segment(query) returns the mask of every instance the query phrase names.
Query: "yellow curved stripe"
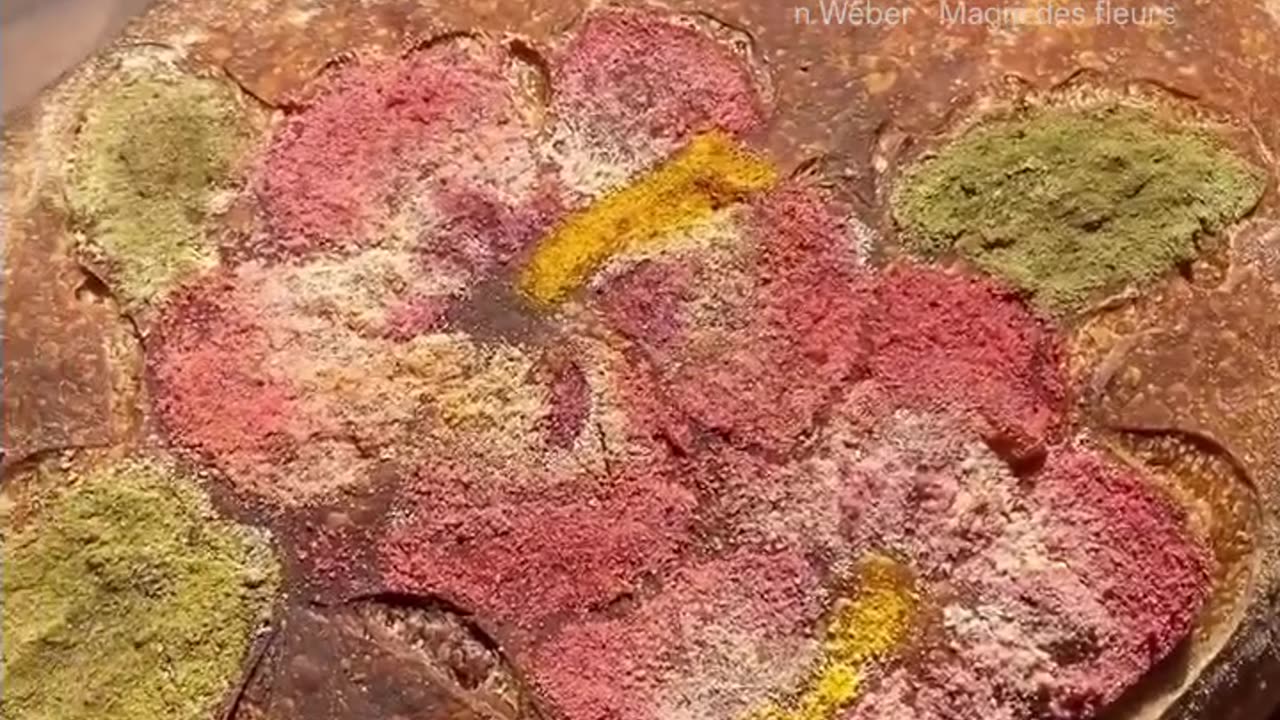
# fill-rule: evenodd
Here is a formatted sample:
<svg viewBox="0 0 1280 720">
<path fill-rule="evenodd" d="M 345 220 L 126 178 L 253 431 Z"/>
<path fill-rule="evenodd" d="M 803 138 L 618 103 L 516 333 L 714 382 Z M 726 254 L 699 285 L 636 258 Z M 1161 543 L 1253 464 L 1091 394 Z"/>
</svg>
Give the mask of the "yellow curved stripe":
<svg viewBox="0 0 1280 720">
<path fill-rule="evenodd" d="M 909 571 L 891 558 L 871 554 L 861 562 L 858 572 L 858 591 L 855 597 L 838 601 L 827 630 L 822 661 L 801 693 L 789 701 L 773 702 L 748 716 L 748 720 L 830 720 L 857 698 L 867 673 L 876 663 L 885 659 L 905 642 L 917 612 L 917 597 Z"/>
<path fill-rule="evenodd" d="M 708 219 L 717 209 L 774 185 L 778 174 L 772 163 L 744 149 L 725 133 L 717 131 L 700 135 L 670 160 L 627 187 L 611 193 L 569 219 L 541 241 L 517 280 L 520 293 L 546 307 L 562 302 L 570 293 L 583 285 L 611 257 L 626 250 L 641 247 L 670 234 L 688 228 Z"/>
</svg>

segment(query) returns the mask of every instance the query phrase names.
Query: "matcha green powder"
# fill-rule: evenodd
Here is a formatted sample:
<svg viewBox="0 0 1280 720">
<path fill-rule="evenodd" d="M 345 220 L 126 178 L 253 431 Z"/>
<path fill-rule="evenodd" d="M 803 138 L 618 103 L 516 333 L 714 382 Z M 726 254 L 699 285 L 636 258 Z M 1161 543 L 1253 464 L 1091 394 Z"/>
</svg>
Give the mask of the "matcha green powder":
<svg viewBox="0 0 1280 720">
<path fill-rule="evenodd" d="M 278 582 L 277 562 L 265 541 L 251 532 L 216 517 L 203 493 L 189 480 L 158 464 L 126 462 L 73 479 L 16 533 L 5 526 L 3 588 L 3 692 L 0 715 L 7 720 L 197 720 L 210 719 L 237 680 L 254 632 L 267 617 Z"/>
<path fill-rule="evenodd" d="M 87 253 L 105 265 L 111 285 L 128 308 L 163 299 L 163 295 L 190 275 L 217 263 L 217 254 L 206 228 L 216 194 L 233 187 L 237 161 L 248 145 L 248 131 L 232 91 L 221 82 L 164 71 L 149 76 L 133 70 L 108 80 L 91 96 L 69 168 L 68 196 L 73 210 L 87 237 Z"/>
<path fill-rule="evenodd" d="M 893 208 L 908 250 L 931 258 L 955 253 L 1029 293 L 1036 305 L 1054 314 L 1067 314 L 1125 286 L 1146 284 L 1197 255 L 1203 238 L 1247 214 L 1258 203 L 1265 187 L 1264 174 L 1201 131 L 1163 124 L 1147 112 L 1125 106 L 1086 111 L 1044 110 L 1020 118 L 981 125 L 907 172 L 894 193 Z"/>
</svg>

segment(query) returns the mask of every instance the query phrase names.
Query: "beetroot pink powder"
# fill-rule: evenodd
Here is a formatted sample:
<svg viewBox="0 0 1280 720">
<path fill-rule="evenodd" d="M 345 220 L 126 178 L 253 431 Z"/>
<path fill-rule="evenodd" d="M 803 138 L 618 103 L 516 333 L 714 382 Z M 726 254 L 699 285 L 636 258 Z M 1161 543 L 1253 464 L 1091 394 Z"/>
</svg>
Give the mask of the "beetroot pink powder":
<svg viewBox="0 0 1280 720">
<path fill-rule="evenodd" d="M 459 474 L 426 471 L 418 481 L 416 494 L 419 505 L 414 517 L 394 530 L 381 550 L 388 583 L 400 589 L 439 593 L 484 613 L 491 621 L 520 632 L 515 637 L 537 632 L 545 620 L 568 613 L 582 613 L 621 594 L 635 592 L 642 577 L 669 569 L 689 540 L 694 499 L 688 491 L 664 477 L 662 467 L 637 470 L 604 487 L 585 474 L 560 487 L 537 489 L 536 471 L 505 470 L 502 478 L 490 478 L 462 466 Z M 468 484 L 487 483 L 489 491 L 469 492 Z"/>
<path fill-rule="evenodd" d="M 865 282 L 844 245 L 838 223 L 827 211 L 821 193 L 787 184 L 759 198 L 739 221 L 745 250 L 741 256 L 705 258 L 695 254 L 646 261 L 610 279 L 593 297 L 606 323 L 635 342 L 652 367 L 671 403 L 701 428 L 729 436 L 734 443 L 785 453 L 812 427 L 819 414 L 844 385 L 866 374 L 865 314 L 869 306 Z"/>
<path fill-rule="evenodd" d="M 679 709 L 693 717 L 739 718 L 766 700 L 769 685 L 786 685 L 790 678 L 807 670 L 812 658 L 806 646 L 793 640 L 809 635 L 824 612 L 814 592 L 822 581 L 799 551 L 743 548 L 712 559 L 690 561 L 665 578 L 658 592 L 584 621 L 565 624 L 544 641 L 517 653 L 517 660 L 526 660 L 531 683 L 540 690 L 558 716 L 580 720 L 647 720 L 660 717 L 655 708 Z"/>
<path fill-rule="evenodd" d="M 554 109 L 558 117 L 585 132 L 636 145 L 653 140 L 680 141 L 715 127 L 733 134 L 745 134 L 763 122 L 762 102 L 750 73 L 728 47 L 693 28 L 674 24 L 659 12 L 648 10 L 616 9 L 590 15 L 571 42 L 553 60 Z"/>
<path fill-rule="evenodd" d="M 431 159 L 431 146 L 471 126 L 493 121 L 510 112 L 510 86 L 501 69 L 501 56 L 491 50 L 487 57 L 474 57 L 465 49 L 446 44 L 435 46 L 401 60 L 341 67 L 322 79 L 320 90 L 306 107 L 286 120 L 267 152 L 257 188 L 272 230 L 272 242 L 288 253 L 369 241 L 363 236 L 401 182 L 417 174 L 416 167 Z"/>
<path fill-rule="evenodd" d="M 877 276 L 874 312 L 867 313 L 867 334 L 872 345 L 871 376 L 905 405 L 956 409 L 975 418 L 980 431 L 993 447 L 1017 460 L 1043 451 L 1061 432 L 1066 404 L 1063 353 L 1058 333 L 1048 320 L 1037 318 L 1010 292 L 983 278 L 913 265 L 899 265 Z"/>
<path fill-rule="evenodd" d="M 1187 542 L 1184 513 L 1150 486 L 1150 480 L 1131 469 L 1103 462 L 1097 455 L 1069 450 L 1055 454 L 1035 480 L 1034 498 L 1055 517 L 1051 543 L 1099 594 L 1111 615 L 1122 622 L 1123 636 L 1112 638 L 1105 650 L 1107 658 L 1095 680 L 1102 696 L 1115 697 L 1131 679 L 1164 657 L 1184 637 L 1209 593 L 1209 557 L 1200 545 Z"/>
<path fill-rule="evenodd" d="M 176 442 L 208 458 L 228 460 L 239 455 L 271 454 L 288 421 L 298 413 L 290 389 L 263 379 L 259 369 L 268 353 L 268 340 L 255 318 L 245 316 L 233 277 L 214 275 L 180 291 L 171 301 L 153 341 L 158 349 L 149 359 L 156 385 L 157 406 L 162 422 Z"/>
</svg>

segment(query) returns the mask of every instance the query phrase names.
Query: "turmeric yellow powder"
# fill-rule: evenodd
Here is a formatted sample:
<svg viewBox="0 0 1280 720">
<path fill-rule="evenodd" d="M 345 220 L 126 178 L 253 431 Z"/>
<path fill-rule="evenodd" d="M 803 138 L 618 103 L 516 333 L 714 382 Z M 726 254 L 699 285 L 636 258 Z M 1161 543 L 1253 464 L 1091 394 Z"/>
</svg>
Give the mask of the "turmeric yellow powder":
<svg viewBox="0 0 1280 720">
<path fill-rule="evenodd" d="M 727 134 L 717 131 L 700 135 L 673 158 L 632 185 L 604 197 L 589 208 L 566 221 L 542 241 L 518 279 L 520 292 L 545 307 L 558 304 L 590 278 L 609 258 L 628 249 L 636 248 L 705 221 L 718 209 L 749 194 L 770 188 L 778 179 L 773 164 L 741 148 Z"/>
<path fill-rule="evenodd" d="M 854 598 L 840 600 L 835 608 L 827 631 L 822 662 L 803 691 L 790 702 L 773 702 L 748 716 L 750 720 L 829 720 L 856 699 L 869 667 L 884 658 L 901 645 L 911 627 L 917 605 L 913 582 L 908 571 L 894 560 L 883 555 L 869 555 L 861 561 L 858 573 L 859 590 Z"/>
</svg>

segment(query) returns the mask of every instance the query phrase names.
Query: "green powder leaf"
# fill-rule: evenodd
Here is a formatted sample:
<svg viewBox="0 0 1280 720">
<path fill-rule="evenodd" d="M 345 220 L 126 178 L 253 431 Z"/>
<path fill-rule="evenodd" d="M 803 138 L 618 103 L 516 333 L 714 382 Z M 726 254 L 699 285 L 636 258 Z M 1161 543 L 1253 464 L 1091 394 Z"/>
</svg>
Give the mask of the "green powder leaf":
<svg viewBox="0 0 1280 720">
<path fill-rule="evenodd" d="M 74 480 L 17 532 L 5 529 L 3 589 L 4 690 L 0 715 L 15 720 L 187 720 L 210 717 L 238 676 L 253 633 L 269 609 L 278 581 L 277 561 L 263 538 L 215 516 L 206 497 L 189 479 L 154 463 L 131 461 L 100 469 Z"/>
<path fill-rule="evenodd" d="M 217 253 L 205 230 L 215 194 L 232 186 L 237 160 L 248 144 L 248 133 L 232 91 L 218 81 L 162 72 L 146 75 L 134 71 L 109 80 L 93 94 L 70 161 L 68 196 L 74 213 L 86 229 L 87 252 L 105 262 L 111 284 L 128 308 L 156 301 L 190 274 L 217 264 Z"/>
<path fill-rule="evenodd" d="M 907 172 L 893 193 L 893 208 L 908 250 L 930 258 L 954 252 L 1029 293 L 1040 308 L 1059 315 L 1075 312 L 1099 297 L 1129 285 L 1144 285 L 1197 255 L 1204 237 L 1245 216 L 1259 201 L 1265 187 L 1265 175 L 1202 131 L 1167 125 L 1145 110 L 1116 106 L 1085 111 L 1043 110 L 1022 117 L 980 125 Z"/>
</svg>

